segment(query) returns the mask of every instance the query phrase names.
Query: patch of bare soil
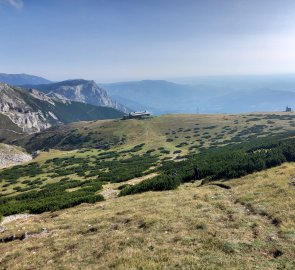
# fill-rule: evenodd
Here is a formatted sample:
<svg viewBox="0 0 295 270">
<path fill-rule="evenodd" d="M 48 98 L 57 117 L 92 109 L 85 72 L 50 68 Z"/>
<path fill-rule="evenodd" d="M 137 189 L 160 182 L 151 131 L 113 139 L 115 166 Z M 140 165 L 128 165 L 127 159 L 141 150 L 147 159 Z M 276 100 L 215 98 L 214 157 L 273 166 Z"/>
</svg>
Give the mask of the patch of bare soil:
<svg viewBox="0 0 295 270">
<path fill-rule="evenodd" d="M 10 222 L 21 219 L 27 219 L 36 215 L 28 214 L 15 214 L 17 215 L 12 215 L 4 217 L 3 218 L 2 223 L 1 221 L 0 225 L 4 225 Z"/>
<path fill-rule="evenodd" d="M 158 173 L 153 173 L 140 177 L 134 178 L 125 182 L 125 183 L 130 185 L 134 185 L 143 181 L 154 177 L 158 175 Z"/>
<path fill-rule="evenodd" d="M 104 188 L 100 193 L 106 200 L 111 199 L 113 199 L 117 197 L 119 193 L 119 192 L 118 188 L 117 190 L 118 184 L 107 184 Z M 125 182 L 123 184 L 134 185 L 143 181 L 154 177 L 158 175 L 157 173 L 153 173 L 140 177 L 134 178 Z M 120 185 L 122 184 L 121 182 Z"/>
<path fill-rule="evenodd" d="M 104 190 L 100 193 L 106 200 L 109 199 L 116 198 L 119 192 L 119 191 L 114 189 L 108 188 Z"/>
</svg>

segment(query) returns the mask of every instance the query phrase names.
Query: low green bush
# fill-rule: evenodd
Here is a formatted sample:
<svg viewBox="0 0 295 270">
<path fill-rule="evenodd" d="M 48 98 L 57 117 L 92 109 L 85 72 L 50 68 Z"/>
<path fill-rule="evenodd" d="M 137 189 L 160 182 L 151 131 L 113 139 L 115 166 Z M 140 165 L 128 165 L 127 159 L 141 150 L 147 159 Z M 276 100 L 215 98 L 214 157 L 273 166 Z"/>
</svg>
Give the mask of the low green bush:
<svg viewBox="0 0 295 270">
<path fill-rule="evenodd" d="M 75 206 L 82 203 L 93 203 L 104 199 L 102 195 L 96 195 L 95 193 L 102 188 L 101 182 L 94 180 L 88 180 L 83 182 L 78 180 L 73 180 L 66 182 L 61 182 L 45 185 L 41 190 L 37 191 L 36 190 L 23 193 L 14 196 L 0 197 L 0 215 L 4 216 L 26 212 L 37 214 L 48 211 L 54 211 Z M 68 189 L 80 187 L 78 189 L 71 192 L 67 191 Z"/>
<path fill-rule="evenodd" d="M 181 150 L 177 150 L 173 152 L 173 154 L 177 154 L 183 152 Z"/>
<path fill-rule="evenodd" d="M 161 175 L 155 177 L 151 179 L 145 180 L 139 183 L 132 186 L 128 186 L 124 188 L 120 191 L 119 196 L 123 196 L 128 195 L 145 192 L 148 191 L 159 191 L 176 189 L 180 184 L 180 179 L 171 175 Z"/>
<path fill-rule="evenodd" d="M 161 168 L 164 174 L 170 174 L 173 170 L 177 170 L 182 182 L 189 181 L 194 178 L 193 175 L 193 171 L 195 167 L 199 167 L 202 178 L 208 178 L 213 180 L 220 179 L 226 179 L 237 178 L 255 172 L 274 167 L 279 165 L 286 161 L 291 162 L 295 162 L 295 139 L 276 139 L 272 140 L 263 138 L 265 139 L 257 139 L 253 141 L 239 144 L 222 147 L 213 147 L 200 153 L 200 154 L 188 156 L 188 160 L 179 162 L 169 161 L 165 162 Z"/>
</svg>

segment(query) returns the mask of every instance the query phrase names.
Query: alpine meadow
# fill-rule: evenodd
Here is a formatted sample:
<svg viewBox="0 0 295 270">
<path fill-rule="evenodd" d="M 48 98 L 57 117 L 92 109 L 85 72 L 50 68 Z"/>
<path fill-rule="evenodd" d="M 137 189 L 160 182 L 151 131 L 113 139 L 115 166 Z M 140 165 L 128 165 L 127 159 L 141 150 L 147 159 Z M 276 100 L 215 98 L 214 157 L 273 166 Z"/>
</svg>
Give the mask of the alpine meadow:
<svg viewBox="0 0 295 270">
<path fill-rule="evenodd" d="M 291 0 L 274 1 L 210 0 L 93 0 L 85 1 L 63 0 L 40 1 L 20 0 L 0 0 L 1 43 L 0 48 L 0 178 L 0 269 L 55 269 L 117 269 L 122 270 L 203 269 L 250 269 L 295 269 L 295 107 L 295 77 L 294 30 L 295 2 Z"/>
</svg>

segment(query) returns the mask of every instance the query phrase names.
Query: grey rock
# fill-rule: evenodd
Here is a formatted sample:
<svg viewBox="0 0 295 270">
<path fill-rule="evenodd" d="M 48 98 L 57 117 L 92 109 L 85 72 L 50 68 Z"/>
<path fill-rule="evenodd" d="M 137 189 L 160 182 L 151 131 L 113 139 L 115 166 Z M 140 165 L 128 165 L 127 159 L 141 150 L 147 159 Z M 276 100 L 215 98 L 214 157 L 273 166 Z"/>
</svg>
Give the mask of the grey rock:
<svg viewBox="0 0 295 270">
<path fill-rule="evenodd" d="M 93 105 L 98 106 L 110 107 L 116 109 L 125 113 L 129 112 L 129 109 L 120 104 L 107 95 L 106 90 L 99 86 L 92 80 L 75 79 L 77 80 L 69 80 L 56 83 L 30 86 L 47 94 L 47 96 L 56 99 L 64 101 L 75 101 L 89 104 Z"/>
</svg>

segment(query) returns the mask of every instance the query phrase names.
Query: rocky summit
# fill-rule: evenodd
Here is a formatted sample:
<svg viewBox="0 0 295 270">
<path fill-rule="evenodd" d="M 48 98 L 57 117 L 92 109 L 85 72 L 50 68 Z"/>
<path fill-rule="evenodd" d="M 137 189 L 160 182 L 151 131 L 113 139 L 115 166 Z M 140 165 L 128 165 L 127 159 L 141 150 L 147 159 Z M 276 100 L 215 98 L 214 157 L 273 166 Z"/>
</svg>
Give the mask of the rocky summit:
<svg viewBox="0 0 295 270">
<path fill-rule="evenodd" d="M 106 90 L 100 87 L 92 80 L 75 79 L 77 80 L 68 80 L 56 83 L 38 85 L 30 86 L 47 94 L 50 97 L 57 98 L 63 100 L 68 100 L 85 103 L 93 105 L 113 108 L 121 111 L 125 113 L 129 111 L 128 109 L 111 98 L 107 94 Z"/>
</svg>

